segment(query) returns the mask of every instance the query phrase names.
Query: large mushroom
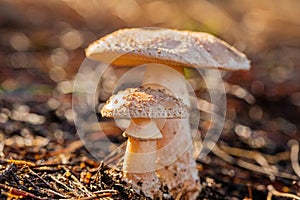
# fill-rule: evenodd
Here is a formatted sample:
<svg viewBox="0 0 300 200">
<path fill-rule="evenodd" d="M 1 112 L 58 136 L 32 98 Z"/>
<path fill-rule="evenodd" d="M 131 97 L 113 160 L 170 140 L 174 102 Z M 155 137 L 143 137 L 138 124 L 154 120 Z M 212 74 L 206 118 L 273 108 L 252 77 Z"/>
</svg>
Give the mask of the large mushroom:
<svg viewBox="0 0 300 200">
<path fill-rule="evenodd" d="M 157 195 L 160 187 L 160 182 L 156 174 L 156 141 L 162 138 L 160 131 L 165 119 L 175 120 L 188 117 L 188 110 L 186 105 L 180 100 L 162 90 L 158 90 L 149 88 L 140 87 L 138 88 L 129 88 L 114 95 L 108 100 L 101 110 L 102 117 L 125 118 L 130 119 L 130 125 L 125 129 L 124 136 L 128 137 L 127 145 L 123 165 L 124 177 L 131 182 L 133 186 L 137 191 L 142 190 L 147 196 L 152 198 Z"/>
<path fill-rule="evenodd" d="M 180 74 L 184 74 L 184 68 L 208 68 L 230 70 L 248 70 L 250 67 L 249 61 L 246 56 L 225 42 L 207 33 L 154 28 L 134 28 L 132 29 L 123 29 L 110 34 L 98 40 L 89 46 L 86 52 L 87 57 L 104 62 L 108 62 L 116 67 L 133 67 L 145 64 L 149 64 L 145 73 L 144 80 L 148 87 L 157 88 L 163 88 L 165 86 L 177 96 L 179 96 L 183 99 L 184 103 L 190 106 L 189 95 L 187 89 L 186 80 L 179 75 L 174 70 Z M 187 194 L 187 199 L 195 199 L 201 188 L 191 145 L 192 139 L 190 133 L 190 124 L 188 119 L 179 122 L 167 120 L 162 130 L 163 137 L 158 144 L 158 148 L 162 148 L 168 146 L 168 152 L 176 152 L 172 154 L 166 154 L 166 151 L 158 151 L 158 165 L 164 167 L 158 170 L 158 174 L 169 188 L 173 196 L 175 196 L 184 189 Z M 166 65 L 172 67 L 173 71 L 162 68 L 157 65 L 152 66 L 150 63 L 156 63 Z M 178 146 L 185 147 L 183 152 Z M 173 134 L 176 129 L 176 135 Z M 177 145 L 168 145 L 174 143 Z"/>
</svg>

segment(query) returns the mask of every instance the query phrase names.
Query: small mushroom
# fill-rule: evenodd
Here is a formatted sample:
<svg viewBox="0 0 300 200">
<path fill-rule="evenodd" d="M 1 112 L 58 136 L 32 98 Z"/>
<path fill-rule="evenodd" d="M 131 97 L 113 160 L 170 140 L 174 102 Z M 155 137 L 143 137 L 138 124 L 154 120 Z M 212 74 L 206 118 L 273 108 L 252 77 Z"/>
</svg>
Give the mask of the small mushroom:
<svg viewBox="0 0 300 200">
<path fill-rule="evenodd" d="M 142 190 L 147 196 L 152 198 L 157 195 L 161 184 L 155 172 L 156 170 L 156 141 L 162 138 L 160 131 L 164 121 L 163 119 L 171 119 L 188 118 L 188 111 L 186 106 L 178 99 L 173 96 L 168 94 L 163 90 L 158 90 L 141 87 L 137 88 L 129 88 L 114 95 L 108 100 L 101 110 L 102 117 L 125 118 L 130 119 L 130 124 L 123 134 L 128 137 L 127 145 L 123 165 L 124 177 L 131 182 L 133 186 L 137 191 Z"/>
<path fill-rule="evenodd" d="M 245 55 L 225 42 L 207 33 L 187 31 L 182 31 L 158 28 L 133 28 L 131 29 L 122 29 L 106 36 L 91 44 L 86 51 L 86 55 L 90 58 L 104 62 L 109 62 L 116 67 L 133 67 L 145 64 L 149 64 L 145 73 L 144 78 L 144 83 L 159 83 L 160 87 L 155 84 L 146 84 L 152 88 L 161 88 L 165 85 L 177 96 L 183 99 L 184 103 L 190 106 L 189 97 L 185 80 L 174 71 L 184 74 L 184 68 L 210 68 L 228 70 L 248 70 L 251 64 Z M 161 148 L 174 141 L 176 145 L 168 146 L 168 151 L 174 153 L 167 156 L 164 152 L 158 154 L 158 165 L 166 167 L 158 170 L 158 175 L 162 178 L 164 183 L 168 186 L 174 198 L 181 190 L 185 190 L 187 199 L 195 199 L 201 189 L 195 161 L 193 157 L 193 149 L 189 146 L 183 153 L 178 146 L 183 146 L 190 145 L 192 141 L 191 135 L 185 133 L 190 133 L 189 119 L 180 120 L 180 123 L 175 120 L 166 120 L 164 126 L 161 131 L 164 137 L 158 142 L 158 148 Z M 155 63 L 167 65 L 173 68 L 173 72 L 157 65 L 152 66 L 148 63 Z M 177 133 L 176 136 L 173 135 L 175 129 Z"/>
</svg>

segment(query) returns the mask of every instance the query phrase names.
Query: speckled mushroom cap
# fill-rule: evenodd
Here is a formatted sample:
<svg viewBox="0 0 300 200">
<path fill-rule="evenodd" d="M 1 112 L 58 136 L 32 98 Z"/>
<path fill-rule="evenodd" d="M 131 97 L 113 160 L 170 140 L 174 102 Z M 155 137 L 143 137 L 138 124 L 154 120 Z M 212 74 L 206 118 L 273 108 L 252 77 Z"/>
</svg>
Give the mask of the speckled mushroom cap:
<svg viewBox="0 0 300 200">
<path fill-rule="evenodd" d="M 87 57 L 100 61 L 105 62 L 119 66 L 135 66 L 148 63 L 155 63 L 166 64 L 170 66 L 180 66 L 202 68 L 218 68 L 228 70 L 248 70 L 250 67 L 250 63 L 245 55 L 225 42 L 207 33 L 199 32 L 183 31 L 155 28 L 133 28 L 131 29 L 122 29 L 108 35 L 92 43 L 86 50 Z"/>
<path fill-rule="evenodd" d="M 141 87 L 137 88 L 129 88 L 123 91 L 118 92 L 116 95 L 111 96 L 101 110 L 102 117 L 128 118 L 187 118 L 189 115 L 187 106 L 180 100 L 171 95 L 166 93 L 165 90 L 160 90 L 148 88 Z"/>
</svg>

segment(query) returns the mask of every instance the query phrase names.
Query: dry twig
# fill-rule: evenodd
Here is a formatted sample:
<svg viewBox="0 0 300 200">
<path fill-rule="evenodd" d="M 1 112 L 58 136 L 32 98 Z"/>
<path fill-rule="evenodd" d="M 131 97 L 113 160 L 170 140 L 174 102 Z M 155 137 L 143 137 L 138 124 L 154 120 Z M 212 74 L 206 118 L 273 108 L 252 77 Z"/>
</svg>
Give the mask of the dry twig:
<svg viewBox="0 0 300 200">
<path fill-rule="evenodd" d="M 283 193 L 278 191 L 271 185 L 269 185 L 268 188 L 269 192 L 268 193 L 267 200 L 272 200 L 272 196 L 281 197 L 288 198 L 296 200 L 300 200 L 300 197 L 296 195 L 288 193 Z"/>
<path fill-rule="evenodd" d="M 33 194 L 19 189 L 9 186 L 2 184 L 0 184 L 0 188 L 3 189 L 10 191 L 8 193 L 19 197 L 20 198 L 30 198 L 38 200 L 43 200 L 43 198 L 37 197 L 37 196 Z"/>
</svg>

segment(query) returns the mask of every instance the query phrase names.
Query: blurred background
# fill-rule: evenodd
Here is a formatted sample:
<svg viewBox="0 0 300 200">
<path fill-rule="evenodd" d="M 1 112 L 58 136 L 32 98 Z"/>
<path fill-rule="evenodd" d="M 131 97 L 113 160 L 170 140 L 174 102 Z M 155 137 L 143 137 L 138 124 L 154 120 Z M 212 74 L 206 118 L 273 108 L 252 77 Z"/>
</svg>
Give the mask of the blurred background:
<svg viewBox="0 0 300 200">
<path fill-rule="evenodd" d="M 227 73 L 224 78 L 227 84 L 228 100 L 228 119 L 219 145 L 225 144 L 246 150 L 252 150 L 274 156 L 266 158 L 270 165 L 276 168 L 277 173 L 249 174 L 239 168 L 248 168 L 238 165 L 233 174 L 231 170 L 217 172 L 210 168 L 214 166 L 227 166 L 222 161 L 207 159 L 200 162 L 205 169 L 205 175 L 215 176 L 219 173 L 227 180 L 244 184 L 252 183 L 259 190 L 266 189 L 265 185 L 273 181 L 271 175 L 287 179 L 284 183 L 291 187 L 299 177 L 300 173 L 295 170 L 290 161 L 290 152 L 293 147 L 299 146 L 300 131 L 300 1 L 294 0 L 226 0 L 222 1 L 208 0 L 168 0 L 162 1 L 138 0 L 112 1 L 92 0 L 88 1 L 72 0 L 55 0 L 45 1 L 23 0 L 0 0 L 0 138 L 7 146 L 16 144 L 28 147 L 46 145 L 51 149 L 51 141 L 58 141 L 62 144 L 75 134 L 71 105 L 71 94 L 75 75 L 85 57 L 84 50 L 92 41 L 121 28 L 130 27 L 145 27 L 150 26 L 208 32 L 224 40 L 246 54 L 251 61 L 252 69 L 248 72 L 235 72 Z M 241 154 L 225 147 L 221 150 L 240 160 Z M 207 126 L 204 121 L 200 126 L 200 130 L 205 130 Z M 29 118 L 23 113 L 32 114 Z M 278 170 L 286 175 L 277 174 Z M 278 184 L 279 189 L 283 188 L 282 184 Z M 218 157 L 218 152 L 213 156 Z M 255 182 L 258 177 L 259 183 Z"/>
<path fill-rule="evenodd" d="M 275 3 L 270 0 L 259 1 L 247 0 L 241 2 L 236 0 L 216 1 L 191 0 L 187 1 L 140 1 L 136 0 L 118 1 L 106 1 L 92 0 L 87 3 L 77 0 L 53 0 L 45 2 L 26 0 L 17 1 L 13 0 L 0 0 L 0 39 L 1 91 L 12 91 L 18 86 L 24 87 L 39 80 L 43 83 L 57 83 L 68 80 L 72 80 L 84 57 L 84 49 L 91 42 L 118 29 L 128 27 L 144 27 L 151 26 L 209 32 L 223 39 L 241 51 L 246 53 L 252 62 L 252 70 L 248 73 L 232 73 L 230 80 L 248 88 L 254 95 L 274 101 L 284 100 L 290 102 L 293 111 L 299 110 L 300 94 L 299 95 L 300 80 L 297 75 L 299 75 L 300 15 L 299 11 L 300 2 L 295 0 L 280 0 Z M 13 71 L 13 76 L 8 74 Z"/>
</svg>

